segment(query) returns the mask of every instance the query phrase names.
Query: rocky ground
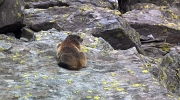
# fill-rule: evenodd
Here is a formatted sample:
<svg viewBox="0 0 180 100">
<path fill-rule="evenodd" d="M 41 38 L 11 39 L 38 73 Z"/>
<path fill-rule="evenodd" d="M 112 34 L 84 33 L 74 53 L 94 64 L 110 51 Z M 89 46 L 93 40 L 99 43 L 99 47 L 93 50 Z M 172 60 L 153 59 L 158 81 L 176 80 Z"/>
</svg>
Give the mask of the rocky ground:
<svg viewBox="0 0 180 100">
<path fill-rule="evenodd" d="M 108 43 L 101 38 L 95 38 L 90 35 L 84 36 L 83 49 L 87 56 L 88 62 L 86 67 L 79 71 L 71 71 L 58 67 L 57 62 L 55 56 L 55 47 L 58 42 L 63 40 L 67 35 L 68 31 L 59 32 L 54 29 L 47 31 L 43 31 L 36 33 L 37 41 L 28 42 L 24 42 L 4 35 L 0 35 L 0 46 L 1 54 L 0 61 L 0 68 L 1 75 L 0 88 L 1 92 L 0 96 L 2 100 L 6 99 L 7 100 L 16 100 L 14 99 L 22 100 L 26 99 L 31 100 L 43 99 L 50 100 L 178 100 L 178 97 L 171 94 L 164 88 L 160 85 L 158 81 L 151 75 L 143 63 L 143 56 L 138 53 L 135 48 L 133 48 L 126 50 L 112 50 Z M 85 45 L 88 40 L 89 46 Z M 101 45 L 97 44 L 102 41 Z M 92 46 L 96 45 L 96 47 Z M 103 52 L 108 51 L 110 52 Z"/>
<path fill-rule="evenodd" d="M 143 1 L 135 0 L 133 2 L 121 0 L 49 0 L 23 0 L 18 0 L 14 1 L 10 0 L 0 0 L 0 14 L 3 18 L 0 18 L 0 34 L 0 48 L 0 100 L 180 100 L 179 87 L 180 83 L 179 79 L 180 75 L 179 64 L 180 57 L 179 38 L 180 23 L 179 16 L 180 16 L 178 2 L 176 1 L 167 0 L 167 2 L 163 2 L 166 0 L 160 0 L 159 3 L 148 0 Z M 55 47 L 57 43 L 63 41 L 68 34 L 78 34 L 83 38 L 82 51 L 85 52 L 87 59 L 87 66 L 79 71 L 72 71 L 61 68 L 57 64 Z M 120 5 L 126 5 L 118 8 L 118 1 Z M 141 55 L 143 54 L 147 54 L 149 56 Z M 174 1 L 176 6 L 172 4 Z M 172 44 L 169 43 L 173 40 Z M 8 11 L 12 9 L 14 11 Z M 120 11 L 124 13 L 122 15 Z M 164 37 L 161 39 L 158 37 Z M 135 2 L 140 4 L 135 4 Z M 23 29 L 22 27 L 26 25 Z"/>
</svg>

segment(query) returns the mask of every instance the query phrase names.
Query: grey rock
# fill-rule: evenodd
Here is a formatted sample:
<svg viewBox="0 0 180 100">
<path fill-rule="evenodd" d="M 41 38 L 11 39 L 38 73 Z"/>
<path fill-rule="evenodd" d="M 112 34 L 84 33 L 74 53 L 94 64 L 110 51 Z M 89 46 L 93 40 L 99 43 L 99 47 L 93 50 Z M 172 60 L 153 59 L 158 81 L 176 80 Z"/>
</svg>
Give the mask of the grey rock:
<svg viewBox="0 0 180 100">
<path fill-rule="evenodd" d="M 35 36 L 37 37 L 37 41 L 25 42 L 20 41 L 12 37 L 9 37 L 4 35 L 0 35 L 1 39 L 5 41 L 4 43 L 11 43 L 11 48 L 1 52 L 4 57 L 0 57 L 0 68 L 1 66 L 0 75 L 1 83 L 0 88 L 1 92 L 0 97 L 3 97 L 5 99 L 25 99 L 47 99 L 51 100 L 58 99 L 77 99 L 75 100 L 89 99 L 138 99 L 136 100 L 142 99 L 142 100 L 147 98 L 154 99 L 166 99 L 177 100 L 177 97 L 173 95 L 174 96 L 163 95 L 168 93 L 165 88 L 161 88 L 160 84 L 152 78 L 151 74 L 147 72 L 145 68 L 139 68 L 142 64 L 137 52 L 135 48 L 133 48 L 126 50 L 110 50 L 107 54 L 107 52 L 100 53 L 102 52 L 100 51 L 112 49 L 107 44 L 102 38 L 93 37 L 89 35 L 85 35 L 84 38 L 85 40 L 82 46 L 84 49 L 88 49 L 85 53 L 92 56 L 87 55 L 88 61 L 87 67 L 79 71 L 71 71 L 58 67 L 57 62 L 55 56 L 55 47 L 57 43 L 62 41 L 66 38 L 67 34 L 79 34 L 77 33 L 68 31 L 64 31 L 58 32 L 55 28 L 47 31 L 35 32 Z M 94 40 L 98 40 L 101 44 L 102 42 L 105 47 L 97 42 L 96 47 L 93 47 Z M 89 44 L 86 47 L 87 42 Z M 145 73 L 142 72 L 145 70 Z"/>
<path fill-rule="evenodd" d="M 108 26 L 110 22 L 108 24 L 107 20 L 106 23 L 103 25 L 106 27 L 99 29 L 95 29 L 95 31 L 93 33 L 94 36 L 101 37 L 105 39 L 105 40 L 111 44 L 114 49 L 119 49 L 124 50 L 128 49 L 132 47 L 136 47 L 139 52 L 142 53 L 143 53 L 143 49 L 142 51 L 140 47 L 141 45 L 139 35 L 136 31 L 129 26 L 128 25 L 124 20 L 124 19 L 119 18 L 118 20 L 119 21 L 115 23 L 117 24 L 112 27 L 108 27 Z"/>
<path fill-rule="evenodd" d="M 35 40 L 36 38 L 34 34 L 34 33 L 35 32 L 30 29 L 26 27 L 25 27 L 21 29 L 21 39 L 25 39 L 25 41 L 31 41 Z M 28 40 L 26 40 L 26 39 L 27 39 Z"/>
<path fill-rule="evenodd" d="M 108 8 L 113 9 L 117 9 L 118 7 L 118 1 L 116 0 L 104 0 L 99 2 L 95 0 L 70 0 L 72 1 L 66 0 L 50 0 L 52 1 L 46 0 L 41 0 L 41 2 L 40 2 L 37 0 L 32 0 L 34 1 L 30 0 L 25 0 L 26 4 L 26 8 L 46 8 L 56 6 L 78 6 L 84 4 L 89 4 L 93 5 L 97 7 Z"/>
<path fill-rule="evenodd" d="M 52 28 L 56 28 L 57 30 L 61 31 L 62 29 L 55 21 L 47 19 L 42 19 L 44 20 L 37 21 L 30 26 L 30 27 L 32 30 L 37 32 L 43 30 L 48 30 Z"/>
<path fill-rule="evenodd" d="M 178 70 L 180 65 L 179 66 L 180 54 L 175 50 L 172 51 L 165 56 L 160 64 L 161 65 L 157 67 L 159 68 L 154 68 L 153 71 L 154 69 L 153 73 L 159 80 L 163 86 L 167 87 L 168 90 L 173 93 L 178 94 L 176 95 L 180 96 L 180 75 L 179 77 L 180 71 Z"/>
<path fill-rule="evenodd" d="M 180 12 L 177 8 L 168 6 L 158 6 L 153 4 L 147 3 L 138 3 L 140 4 L 135 4 L 133 10 L 126 13 L 122 15 L 130 25 L 133 28 L 141 35 L 141 41 L 142 45 L 141 47 L 145 52 L 146 55 L 153 57 L 162 57 L 169 52 L 170 47 L 178 44 L 179 42 L 180 35 L 179 34 L 180 30 L 179 27 L 180 19 L 179 21 Z M 153 39 L 147 38 L 142 38 L 143 36 L 148 37 L 150 34 L 152 38 Z M 161 47 L 160 45 L 161 43 Z"/>
<path fill-rule="evenodd" d="M 8 50 L 12 47 L 11 43 L 9 43 L 4 40 L 0 40 L 0 49 L 4 51 L 4 50 Z"/>
<path fill-rule="evenodd" d="M 48 1 L 50 0 L 45 0 L 40 2 L 36 1 L 32 1 L 30 2 L 27 0 L 25 0 L 26 4 L 25 8 L 35 8 L 46 9 L 50 7 L 57 6 L 70 6 L 66 3 L 61 2 L 63 1 L 58 0 Z"/>
<path fill-rule="evenodd" d="M 180 23 L 179 16 L 180 18 L 180 12 L 179 10 L 174 8 L 168 7 L 163 8 L 152 4 L 138 4 L 138 7 L 143 7 L 140 9 L 136 9 L 125 14 L 123 14 L 123 18 L 124 18 L 127 20 L 131 27 L 132 27 L 141 35 L 142 35 L 146 36 L 151 34 L 156 38 L 161 38 L 167 42 L 170 43 L 175 44 L 179 43 L 179 37 L 180 39 L 179 31 L 180 33 L 179 24 L 174 24 L 176 23 Z M 147 6 L 148 6 L 148 8 L 144 7 Z"/>
<path fill-rule="evenodd" d="M 124 100 L 128 99 L 137 100 L 144 100 L 148 99 L 155 100 L 178 100 L 177 95 L 169 93 L 165 87 L 162 87 L 158 80 L 154 79 L 150 72 L 157 73 L 156 70 L 151 70 L 152 67 L 159 64 L 155 62 L 155 58 L 151 62 L 151 66 L 147 64 L 146 59 L 150 59 L 150 56 L 145 59 L 145 56 L 139 54 L 137 50 L 140 46 L 139 35 L 135 30 L 131 28 L 125 20 L 120 16 L 120 12 L 115 9 L 114 3 L 118 0 L 104 0 L 100 1 L 94 0 L 62 0 L 62 2 L 67 4 L 70 6 L 58 6 L 55 2 L 58 0 L 26 0 L 27 5 L 34 8 L 27 9 L 24 11 L 25 17 L 24 23 L 29 27 L 37 31 L 38 32 L 34 32 L 36 39 L 35 41 L 26 42 L 4 35 L 0 35 L 0 40 L 4 41 L 3 44 L 10 44 L 10 48 L 5 45 L 1 45 L 7 50 L 0 50 L 2 57 L 0 57 L 0 88 L 1 92 L 0 96 L 4 99 L 29 99 L 66 100 L 70 99 L 75 100 Z M 58 66 L 55 55 L 56 53 L 55 49 L 57 43 L 61 42 L 70 34 L 75 34 L 79 35 L 83 38 L 82 51 L 87 55 L 87 66 L 79 71 L 72 71 L 64 69 Z M 129 50 L 113 50 L 116 44 L 108 43 L 103 34 L 99 37 L 95 37 L 91 34 L 100 34 L 105 33 L 112 32 L 116 34 L 121 31 L 120 35 L 125 35 L 128 42 L 136 44 L 125 48 Z M 118 39 L 122 39 L 110 35 L 108 38 Z M 158 11 L 152 11 L 157 15 L 158 15 Z M 37 9 L 39 8 L 48 8 L 46 9 Z M 121 45 L 128 44 L 129 43 L 124 43 Z"/>
<path fill-rule="evenodd" d="M 32 14 L 28 8 L 25 12 L 26 17 L 24 23 L 29 26 L 34 30 L 37 31 L 51 29 L 49 28 L 56 27 L 51 24 L 55 23 L 65 31 L 80 32 L 82 32 L 88 34 L 92 34 L 95 36 L 101 37 L 105 40 L 108 41 L 111 46 L 115 49 L 122 49 L 124 50 L 135 46 L 141 54 L 143 51 L 140 47 L 141 44 L 139 40 L 139 34 L 128 25 L 125 20 L 120 17 L 118 11 L 109 10 L 109 9 L 106 10 L 90 5 L 81 4 L 81 6 L 58 7 L 53 7 L 46 10 L 44 9 L 36 9 L 36 12 L 33 13 Z M 109 34 L 107 33 L 111 33 L 114 35 Z M 46 16 L 45 20 L 44 16 Z M 54 14 L 53 15 L 53 16 L 50 15 Z"/>
<path fill-rule="evenodd" d="M 180 2 L 173 2 L 172 6 L 176 8 L 180 11 Z"/>
<path fill-rule="evenodd" d="M 4 4 L 2 3 L 6 0 L 0 0 L 0 7 L 1 5 L 2 4 Z"/>
<path fill-rule="evenodd" d="M 180 2 L 177 0 L 157 0 L 159 1 L 153 0 L 118 0 L 119 6 L 120 11 L 123 13 L 133 10 L 133 9 L 137 7 L 135 7 L 136 4 L 140 4 L 141 5 L 143 3 L 148 3 L 153 4 L 159 6 L 173 6 L 175 2 L 176 3 Z M 138 8 L 142 8 L 142 5 L 141 7 L 139 6 Z"/>
<path fill-rule="evenodd" d="M 22 37 L 21 37 L 20 40 L 26 42 L 30 41 L 26 38 Z"/>
<path fill-rule="evenodd" d="M 3 4 L 0 7 L 0 17 L 1 15 L 0 24 L 1 22 L 0 27 L 0 33 L 13 32 L 15 32 L 21 29 L 23 27 L 21 26 L 25 26 L 22 24 L 23 18 L 23 12 L 21 8 L 22 8 L 23 5 L 24 7 L 24 1 L 22 0 L 5 0 Z"/>
</svg>

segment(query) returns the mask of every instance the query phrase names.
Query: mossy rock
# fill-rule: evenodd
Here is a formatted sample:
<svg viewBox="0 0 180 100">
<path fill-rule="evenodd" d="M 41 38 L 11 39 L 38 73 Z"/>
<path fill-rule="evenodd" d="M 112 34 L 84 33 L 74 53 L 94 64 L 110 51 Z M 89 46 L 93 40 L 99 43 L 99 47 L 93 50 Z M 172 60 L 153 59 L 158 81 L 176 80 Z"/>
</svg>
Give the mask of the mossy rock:
<svg viewBox="0 0 180 100">
<path fill-rule="evenodd" d="M 159 71 L 160 69 L 158 76 L 158 78 L 163 85 L 165 87 L 171 92 L 176 94 L 176 95 L 180 96 L 180 62 L 179 64 L 180 60 L 180 54 L 176 51 L 172 51 L 166 55 L 163 59 L 159 67 Z"/>
</svg>

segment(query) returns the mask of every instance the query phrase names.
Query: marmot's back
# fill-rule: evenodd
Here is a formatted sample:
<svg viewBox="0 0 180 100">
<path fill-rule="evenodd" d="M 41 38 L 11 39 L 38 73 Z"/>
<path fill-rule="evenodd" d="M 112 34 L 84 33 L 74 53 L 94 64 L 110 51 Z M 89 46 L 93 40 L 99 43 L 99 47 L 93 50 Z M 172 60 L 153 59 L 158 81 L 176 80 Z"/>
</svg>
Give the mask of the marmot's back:
<svg viewBox="0 0 180 100">
<path fill-rule="evenodd" d="M 59 62 L 58 65 L 61 67 L 72 70 L 78 70 L 86 66 L 86 58 L 84 53 L 80 51 L 81 47 L 80 48 L 80 43 L 84 40 L 82 39 L 77 35 L 69 35 L 63 42 L 58 44 L 56 48 L 56 56 Z"/>
</svg>

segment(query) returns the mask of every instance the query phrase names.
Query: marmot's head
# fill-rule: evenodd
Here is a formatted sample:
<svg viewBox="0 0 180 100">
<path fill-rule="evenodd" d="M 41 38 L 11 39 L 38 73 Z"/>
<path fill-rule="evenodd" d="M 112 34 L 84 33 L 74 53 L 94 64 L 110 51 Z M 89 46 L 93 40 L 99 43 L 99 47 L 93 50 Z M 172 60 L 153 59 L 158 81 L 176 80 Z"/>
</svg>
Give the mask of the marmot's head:
<svg viewBox="0 0 180 100">
<path fill-rule="evenodd" d="M 80 36 L 76 35 L 69 35 L 69 37 L 68 35 L 66 39 L 69 40 L 73 41 L 73 43 L 82 43 L 83 40 Z"/>
</svg>

